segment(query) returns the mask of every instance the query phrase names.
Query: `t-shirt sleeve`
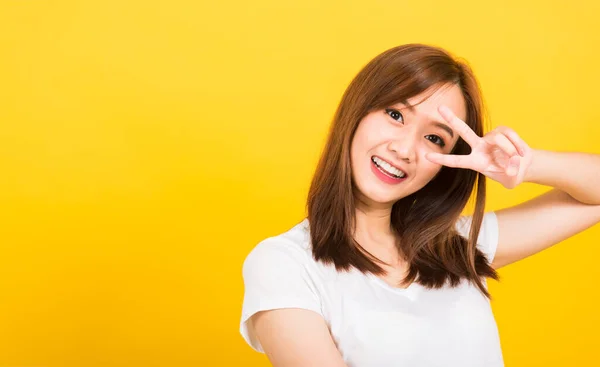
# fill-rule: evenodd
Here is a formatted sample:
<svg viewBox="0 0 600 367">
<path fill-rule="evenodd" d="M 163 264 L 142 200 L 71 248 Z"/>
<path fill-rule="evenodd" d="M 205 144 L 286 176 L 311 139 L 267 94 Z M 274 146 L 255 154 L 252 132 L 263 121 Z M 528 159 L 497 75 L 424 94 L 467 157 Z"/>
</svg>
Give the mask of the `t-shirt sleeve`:
<svg viewBox="0 0 600 367">
<path fill-rule="evenodd" d="M 310 310 L 322 314 L 321 302 L 313 280 L 309 273 L 309 262 L 310 258 L 304 250 L 283 239 L 267 239 L 258 244 L 247 256 L 243 265 L 244 294 L 240 327 L 240 332 L 247 343 L 258 352 L 265 353 L 258 340 L 249 332 L 248 323 L 249 318 L 257 312 L 262 311 L 285 308 L 300 308 Z"/>
<path fill-rule="evenodd" d="M 497 249 L 498 243 L 499 233 L 497 216 L 495 212 L 491 211 L 485 213 L 483 219 L 477 243 L 477 247 L 481 250 L 491 264 L 493 260 Z M 472 220 L 472 216 L 461 216 L 457 222 L 456 228 L 461 235 L 468 238 Z"/>
</svg>

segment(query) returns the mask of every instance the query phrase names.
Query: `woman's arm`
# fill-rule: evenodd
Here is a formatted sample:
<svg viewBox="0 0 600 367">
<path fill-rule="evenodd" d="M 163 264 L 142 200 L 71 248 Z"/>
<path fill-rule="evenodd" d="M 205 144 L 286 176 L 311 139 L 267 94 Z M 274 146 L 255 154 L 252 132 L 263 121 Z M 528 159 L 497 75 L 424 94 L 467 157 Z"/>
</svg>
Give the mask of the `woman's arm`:
<svg viewBox="0 0 600 367">
<path fill-rule="evenodd" d="M 541 150 L 533 150 L 533 157 L 532 162 L 524 177 L 524 181 L 540 184 L 557 188 L 567 193 L 574 198 L 583 203 L 593 205 L 600 205 L 600 155 L 577 152 L 557 152 Z"/>
<path fill-rule="evenodd" d="M 288 309 L 278 309 L 260 312 L 250 317 L 249 331 L 256 336 L 273 366 L 278 367 L 309 367 L 316 366 L 339 367 L 347 367 L 334 343 L 326 323 L 320 315 L 312 311 L 298 308 L 290 308 Z"/>
<path fill-rule="evenodd" d="M 524 176 L 524 181 L 555 187 L 554 189 L 527 202 L 497 211 L 499 230 L 499 242 L 492 266 L 496 269 L 527 257 L 562 241 L 600 222 L 600 156 L 594 154 L 532 150 L 532 162 Z"/>
<path fill-rule="evenodd" d="M 530 148 L 515 131 L 505 126 L 499 126 L 481 138 L 464 122 L 445 106 L 441 106 L 438 110 L 451 127 L 471 146 L 472 152 L 468 155 L 453 155 L 430 153 L 425 156 L 432 162 L 451 167 L 475 170 L 511 189 L 524 182 L 531 182 L 554 187 L 554 190 L 519 205 L 497 211 L 499 230 L 499 240 L 492 266 L 498 268 L 536 253 L 568 238 L 600 222 L 600 156 L 592 154 L 543 151 Z"/>
</svg>

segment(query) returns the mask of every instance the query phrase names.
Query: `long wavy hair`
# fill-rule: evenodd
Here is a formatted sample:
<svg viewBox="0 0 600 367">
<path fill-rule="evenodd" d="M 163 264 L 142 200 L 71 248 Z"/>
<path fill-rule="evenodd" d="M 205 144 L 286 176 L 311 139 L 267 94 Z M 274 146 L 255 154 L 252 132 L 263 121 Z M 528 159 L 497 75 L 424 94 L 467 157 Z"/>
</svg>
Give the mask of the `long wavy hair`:
<svg viewBox="0 0 600 367">
<path fill-rule="evenodd" d="M 364 116 L 373 111 L 387 107 L 443 85 L 454 84 L 460 87 L 466 103 L 466 122 L 478 136 L 483 136 L 483 101 L 478 83 L 469 65 L 439 47 L 421 44 L 406 44 L 389 49 L 378 55 L 362 68 L 348 86 L 335 113 L 324 149 L 318 164 L 308 193 L 307 208 L 313 256 L 315 260 L 334 265 L 337 270 L 348 270 L 353 267 L 364 273 L 368 272 L 378 275 L 387 273 L 379 264 L 385 264 L 365 250 L 353 237 L 352 231 L 355 223 L 355 186 L 351 171 L 350 148 L 357 127 Z M 393 203 L 390 226 L 397 237 L 397 247 L 409 267 L 407 275 L 400 285 L 407 285 L 415 281 L 428 288 L 440 288 L 447 284 L 455 288 L 463 278 L 475 284 L 486 297 L 492 298 L 483 283 L 482 276 L 498 280 L 499 276 L 476 245 L 484 214 L 486 185 L 485 176 L 473 170 L 451 168 L 443 166 L 435 177 L 420 190 Z M 476 195 L 475 206 L 468 238 L 462 237 L 454 227 L 474 191 Z M 462 155 L 470 153 L 471 147 L 460 137 L 451 153 Z"/>
</svg>

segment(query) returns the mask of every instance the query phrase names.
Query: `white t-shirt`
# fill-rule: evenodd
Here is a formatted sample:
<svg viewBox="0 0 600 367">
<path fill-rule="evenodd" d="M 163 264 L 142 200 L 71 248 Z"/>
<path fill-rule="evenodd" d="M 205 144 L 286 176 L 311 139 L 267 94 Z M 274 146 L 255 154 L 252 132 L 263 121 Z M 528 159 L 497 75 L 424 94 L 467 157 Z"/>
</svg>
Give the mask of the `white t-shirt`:
<svg viewBox="0 0 600 367">
<path fill-rule="evenodd" d="M 258 340 L 250 337 L 246 321 L 258 311 L 284 308 L 299 308 L 311 310 L 321 315 L 327 323 L 335 343 L 348 367 L 418 366 L 423 367 L 491 367 L 504 366 L 497 327 L 489 302 L 476 287 L 463 280 L 459 287 L 430 290 L 415 282 L 405 289 L 393 287 L 373 274 L 365 275 L 354 268 L 349 272 L 338 272 L 333 265 L 326 265 L 314 260 L 311 253 L 308 218 L 282 234 L 262 240 L 248 255 L 242 268 L 245 288 L 240 329 L 242 336 L 256 351 L 264 352 Z M 484 217 L 477 245 L 491 262 L 495 253 L 498 241 L 498 224 L 495 212 L 487 212 Z M 472 216 L 462 216 L 457 224 L 457 230 L 464 236 L 468 236 Z"/>
</svg>

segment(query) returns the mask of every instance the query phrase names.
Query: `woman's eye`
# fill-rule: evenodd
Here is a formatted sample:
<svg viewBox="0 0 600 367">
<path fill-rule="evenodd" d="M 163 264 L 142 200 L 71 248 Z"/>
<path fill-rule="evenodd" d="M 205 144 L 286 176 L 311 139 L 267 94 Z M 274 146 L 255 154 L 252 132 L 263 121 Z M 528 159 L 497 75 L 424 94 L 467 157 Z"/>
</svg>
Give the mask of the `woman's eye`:
<svg viewBox="0 0 600 367">
<path fill-rule="evenodd" d="M 398 119 L 401 119 L 402 124 L 404 122 L 403 117 L 403 115 L 398 111 L 394 109 L 385 109 L 386 113 L 392 117 L 394 119 L 398 121 Z"/>
<path fill-rule="evenodd" d="M 429 135 L 425 137 L 427 138 L 431 141 L 435 144 L 436 144 L 443 148 L 444 146 L 445 148 L 445 143 L 443 139 L 436 135 Z M 434 139 L 429 139 L 429 137 L 433 138 Z"/>
</svg>

